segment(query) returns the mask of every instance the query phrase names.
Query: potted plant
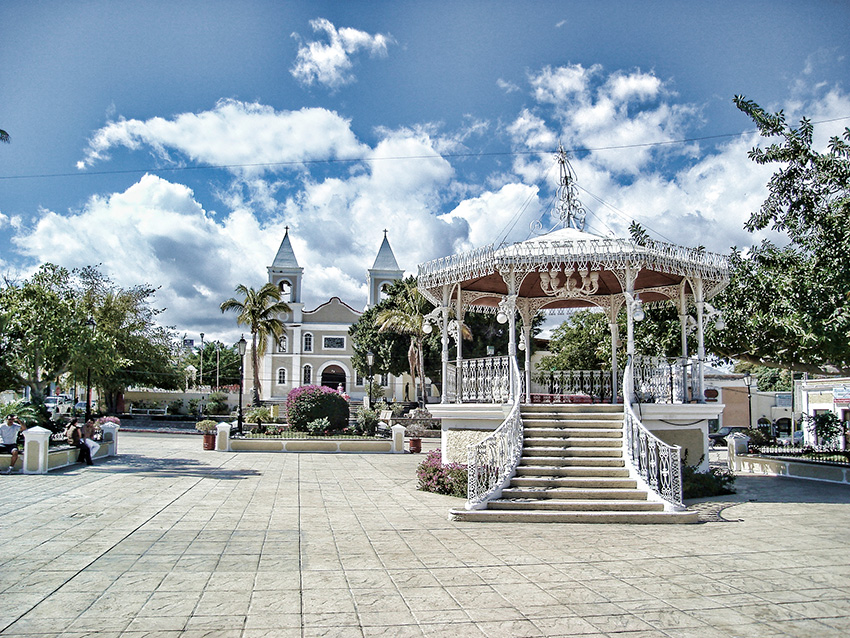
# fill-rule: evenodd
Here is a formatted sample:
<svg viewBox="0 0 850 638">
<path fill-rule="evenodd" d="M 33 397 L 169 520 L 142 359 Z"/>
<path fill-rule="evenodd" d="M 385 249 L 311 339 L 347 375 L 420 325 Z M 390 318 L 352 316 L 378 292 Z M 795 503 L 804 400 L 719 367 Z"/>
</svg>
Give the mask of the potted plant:
<svg viewBox="0 0 850 638">
<path fill-rule="evenodd" d="M 409 437 L 409 449 L 410 453 L 420 453 L 422 444 L 421 439 L 425 429 L 421 422 L 415 422 L 407 426 L 406 431 Z"/>
<path fill-rule="evenodd" d="M 207 419 L 196 422 L 195 429 L 203 433 L 203 450 L 215 450 L 216 431 L 217 425 L 215 421 Z"/>
</svg>

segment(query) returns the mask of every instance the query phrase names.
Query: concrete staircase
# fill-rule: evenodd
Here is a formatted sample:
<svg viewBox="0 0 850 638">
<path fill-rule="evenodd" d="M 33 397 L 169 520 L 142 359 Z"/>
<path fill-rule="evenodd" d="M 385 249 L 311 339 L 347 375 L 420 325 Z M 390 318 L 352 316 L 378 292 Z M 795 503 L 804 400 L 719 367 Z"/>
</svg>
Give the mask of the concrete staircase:
<svg viewBox="0 0 850 638">
<path fill-rule="evenodd" d="M 637 487 L 637 482 L 629 477 L 622 451 L 622 407 L 606 405 L 531 405 L 521 407 L 525 435 L 523 453 L 514 478 L 502 493 L 501 498 L 490 501 L 484 510 L 451 510 L 451 518 L 458 521 L 615 523 L 695 523 L 698 517 L 696 512 L 665 512 L 663 503 L 648 500 L 648 492 Z"/>
</svg>

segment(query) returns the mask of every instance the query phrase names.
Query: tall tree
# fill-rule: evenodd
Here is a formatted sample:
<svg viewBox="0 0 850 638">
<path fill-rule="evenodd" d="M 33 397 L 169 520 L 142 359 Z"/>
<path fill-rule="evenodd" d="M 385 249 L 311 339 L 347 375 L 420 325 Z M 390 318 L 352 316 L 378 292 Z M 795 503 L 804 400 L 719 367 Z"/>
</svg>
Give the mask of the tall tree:
<svg viewBox="0 0 850 638">
<path fill-rule="evenodd" d="M 292 309 L 282 300 L 280 291 L 274 284 L 268 283 L 258 290 L 239 284 L 235 290 L 243 299 L 231 298 L 223 302 L 220 307 L 222 313 L 230 311 L 238 312 L 237 323 L 249 327 L 252 337 L 253 399 L 255 405 L 259 405 L 261 388 L 259 373 L 260 353 L 265 354 L 270 337 L 279 338 L 284 330 L 284 325 L 278 316 Z"/>
<path fill-rule="evenodd" d="M 409 372 L 415 387 L 418 380 L 419 390 L 419 395 L 425 402 L 424 365 L 424 344 L 427 334 L 424 329 L 424 317 L 434 308 L 418 291 L 415 278 L 410 277 L 401 282 L 401 287 L 393 299 L 394 303 L 392 307 L 387 307 L 378 313 L 375 320 L 380 332 L 388 332 L 409 336 L 408 357 Z"/>
<path fill-rule="evenodd" d="M 714 305 L 723 309 L 727 327 L 722 333 L 708 331 L 708 344 L 715 352 L 724 356 L 770 367 L 824 374 L 850 374 L 850 199 L 850 128 L 845 129 L 843 139 L 833 136 L 825 153 L 812 148 L 813 125 L 804 117 L 797 128 L 788 125 L 782 112 L 770 114 L 757 104 L 737 95 L 734 100 L 737 107 L 755 122 L 761 136 L 773 140 L 765 148 L 753 148 L 748 156 L 758 164 L 775 164 L 779 166 L 768 184 L 769 194 L 759 211 L 753 212 L 745 228 L 752 232 L 769 227 L 786 235 L 790 243 L 781 247 L 766 241 L 745 251 L 734 250 L 731 257 L 732 273 L 730 284 Z"/>
<path fill-rule="evenodd" d="M 69 370 L 75 357 L 85 345 L 80 328 L 84 321 L 84 315 L 74 290 L 70 271 L 51 264 L 44 264 L 30 279 L 19 284 L 9 282 L 0 292 L 0 310 L 4 330 L 1 338 L 6 374 L 16 387 L 29 387 L 34 401 L 40 403 L 51 385 Z"/>
</svg>

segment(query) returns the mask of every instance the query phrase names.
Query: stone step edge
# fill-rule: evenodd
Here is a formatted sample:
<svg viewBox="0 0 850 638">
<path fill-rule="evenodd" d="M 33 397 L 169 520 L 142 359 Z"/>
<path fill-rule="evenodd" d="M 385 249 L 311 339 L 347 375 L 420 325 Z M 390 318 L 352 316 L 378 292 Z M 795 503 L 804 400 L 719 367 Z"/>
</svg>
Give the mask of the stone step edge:
<svg viewBox="0 0 850 638">
<path fill-rule="evenodd" d="M 639 511 L 613 512 L 558 512 L 535 510 L 449 510 L 449 520 L 460 522 L 522 522 L 555 523 L 614 523 L 637 524 L 691 524 L 699 522 L 698 512 L 645 512 Z"/>
</svg>

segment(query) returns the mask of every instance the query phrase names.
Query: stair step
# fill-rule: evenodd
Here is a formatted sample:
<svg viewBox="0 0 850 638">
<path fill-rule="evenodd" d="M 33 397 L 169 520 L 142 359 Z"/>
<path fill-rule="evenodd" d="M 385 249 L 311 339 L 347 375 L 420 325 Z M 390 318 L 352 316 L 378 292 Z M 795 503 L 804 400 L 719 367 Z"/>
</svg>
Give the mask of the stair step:
<svg viewBox="0 0 850 638">
<path fill-rule="evenodd" d="M 575 512 L 528 510 L 505 511 L 504 510 L 450 510 L 450 518 L 455 521 L 482 522 L 528 522 L 551 523 L 609 523 L 646 524 L 690 524 L 698 522 L 698 512 L 654 512 L 634 511 L 612 512 L 605 511 L 587 512 Z"/>
<path fill-rule="evenodd" d="M 532 501 L 525 499 L 497 499 L 487 503 L 487 509 L 498 510 L 536 510 L 559 511 L 664 511 L 664 504 L 659 502 L 631 500 L 616 500 L 612 501 L 598 500 L 557 500 L 553 499 Z"/>
<path fill-rule="evenodd" d="M 544 427 L 525 427 L 523 435 L 527 438 L 589 437 L 594 438 L 622 438 L 622 428 L 579 428 L 571 427 L 545 428 Z"/>
<path fill-rule="evenodd" d="M 550 488 L 532 487 L 507 487 L 502 492 L 502 498 L 509 499 L 531 499 L 588 500 L 592 499 L 613 500 L 647 500 L 647 492 L 637 489 L 613 488 L 581 488 L 559 487 Z"/>
<path fill-rule="evenodd" d="M 610 419 L 593 419 L 583 418 L 579 419 L 573 418 L 555 418 L 549 417 L 543 418 L 522 416 L 522 420 L 526 427 L 556 428 L 568 425 L 576 427 L 593 428 L 610 428 L 622 426 L 622 418 Z"/>
<path fill-rule="evenodd" d="M 518 467 L 570 467 L 574 466 L 597 467 L 625 467 L 625 462 L 621 456 L 600 456 L 596 457 L 578 456 L 571 457 L 561 456 L 557 457 L 551 456 L 523 456 Z"/>
<path fill-rule="evenodd" d="M 608 447 L 582 447 L 558 448 L 549 446 L 545 447 L 524 447 L 522 452 L 523 458 L 536 456 L 555 457 L 600 457 L 617 458 L 622 455 L 621 448 L 616 446 Z"/>
<path fill-rule="evenodd" d="M 637 485 L 635 479 L 612 477 L 516 477 L 511 480 L 510 488 L 571 488 L 594 489 L 636 489 Z"/>
<path fill-rule="evenodd" d="M 622 465 L 618 467 L 594 466 L 583 465 L 579 466 L 518 466 L 516 470 L 516 476 L 583 476 L 606 477 L 625 477 L 629 476 L 629 470 Z"/>
<path fill-rule="evenodd" d="M 524 438 L 524 448 L 531 448 L 549 447 L 560 448 L 583 447 L 604 447 L 617 448 L 622 447 L 622 438 L 547 438 Z"/>
</svg>

